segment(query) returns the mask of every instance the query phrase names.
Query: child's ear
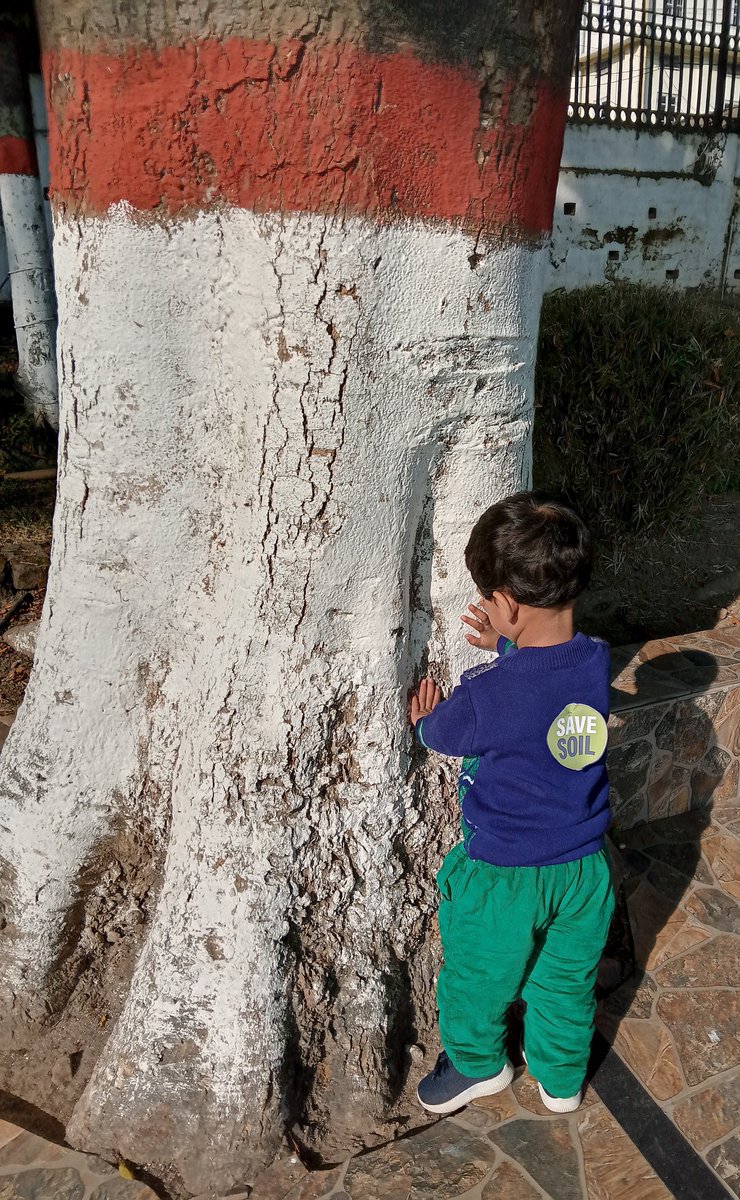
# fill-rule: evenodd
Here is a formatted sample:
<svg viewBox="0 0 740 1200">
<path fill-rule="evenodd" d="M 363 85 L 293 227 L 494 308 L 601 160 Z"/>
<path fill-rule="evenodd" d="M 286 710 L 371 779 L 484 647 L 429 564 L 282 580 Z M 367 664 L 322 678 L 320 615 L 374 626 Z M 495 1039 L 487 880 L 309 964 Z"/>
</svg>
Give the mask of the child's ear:
<svg viewBox="0 0 740 1200">
<path fill-rule="evenodd" d="M 519 605 L 509 591 L 505 590 L 496 593 L 505 616 L 507 620 L 514 626 L 517 622 L 519 611 Z"/>
</svg>

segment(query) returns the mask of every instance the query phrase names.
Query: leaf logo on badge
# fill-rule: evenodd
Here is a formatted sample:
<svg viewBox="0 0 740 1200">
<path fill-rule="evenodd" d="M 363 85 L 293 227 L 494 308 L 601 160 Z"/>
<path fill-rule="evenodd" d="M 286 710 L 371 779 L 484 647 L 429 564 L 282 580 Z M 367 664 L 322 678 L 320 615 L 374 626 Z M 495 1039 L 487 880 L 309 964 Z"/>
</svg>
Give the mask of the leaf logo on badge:
<svg viewBox="0 0 740 1200">
<path fill-rule="evenodd" d="M 596 762 L 602 757 L 606 749 L 608 733 L 606 721 L 598 711 L 586 704 L 572 703 L 567 705 L 551 724 L 547 736 L 547 745 L 555 760 L 568 769 L 579 771 Z"/>
</svg>

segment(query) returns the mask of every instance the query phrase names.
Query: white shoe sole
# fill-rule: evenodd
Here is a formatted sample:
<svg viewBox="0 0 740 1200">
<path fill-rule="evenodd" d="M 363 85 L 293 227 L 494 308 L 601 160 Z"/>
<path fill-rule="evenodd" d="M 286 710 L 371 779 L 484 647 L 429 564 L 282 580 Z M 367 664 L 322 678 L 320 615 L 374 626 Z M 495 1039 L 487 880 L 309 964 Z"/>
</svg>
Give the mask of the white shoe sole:
<svg viewBox="0 0 740 1200">
<path fill-rule="evenodd" d="M 435 1114 L 446 1114 L 454 1112 L 468 1104 L 475 1099 L 499 1093 L 509 1086 L 514 1077 L 514 1068 L 508 1063 L 496 1076 L 481 1081 L 471 1086 L 452 1099 L 442 1104 L 430 1104 L 421 1099 L 417 1090 L 417 1099 L 424 1109 Z"/>
<path fill-rule="evenodd" d="M 583 1095 L 582 1090 L 574 1096 L 566 1098 L 560 1098 L 552 1097 L 543 1089 L 542 1085 L 538 1082 L 538 1088 L 542 1102 L 549 1110 L 558 1113 L 569 1113 L 577 1110 L 582 1101 Z M 522 1045 L 521 1051 L 524 1062 L 528 1067 L 528 1061 Z"/>
<path fill-rule="evenodd" d="M 561 1114 L 576 1111 L 579 1107 L 582 1101 L 582 1091 L 578 1093 L 574 1096 L 566 1098 L 560 1098 L 549 1096 L 538 1081 L 538 1088 L 542 1102 L 550 1111 Z"/>
</svg>

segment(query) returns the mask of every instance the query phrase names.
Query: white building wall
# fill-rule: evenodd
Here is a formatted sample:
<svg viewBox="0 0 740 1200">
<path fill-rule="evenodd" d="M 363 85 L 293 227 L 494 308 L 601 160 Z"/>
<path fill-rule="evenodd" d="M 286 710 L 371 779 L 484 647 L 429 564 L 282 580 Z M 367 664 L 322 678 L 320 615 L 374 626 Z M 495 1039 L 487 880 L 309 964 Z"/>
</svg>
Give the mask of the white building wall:
<svg viewBox="0 0 740 1200">
<path fill-rule="evenodd" d="M 602 126 L 567 126 L 556 204 L 546 291 L 620 280 L 740 293 L 740 244 L 735 232 L 739 140 L 737 135 L 721 135 L 709 140 L 703 134 L 641 133 Z"/>
</svg>

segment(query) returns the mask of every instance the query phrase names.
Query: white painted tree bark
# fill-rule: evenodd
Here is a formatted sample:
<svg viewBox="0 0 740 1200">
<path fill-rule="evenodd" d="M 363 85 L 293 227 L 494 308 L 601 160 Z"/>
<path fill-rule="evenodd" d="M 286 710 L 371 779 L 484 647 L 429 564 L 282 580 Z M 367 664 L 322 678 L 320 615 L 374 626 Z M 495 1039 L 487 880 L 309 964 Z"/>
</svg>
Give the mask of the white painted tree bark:
<svg viewBox="0 0 740 1200">
<path fill-rule="evenodd" d="M 325 1161 L 393 1136 L 426 1119 L 412 1100 L 418 1074 L 436 1052 L 434 873 L 455 832 L 454 768 L 414 750 L 405 715 L 409 685 L 428 665 L 446 686 L 470 660 L 457 617 L 471 594 L 461 552 L 480 509 L 529 480 L 532 380 L 546 238 L 448 220 L 382 219 L 332 204 L 333 211 L 261 211 L 206 202 L 174 216 L 148 215 L 121 201 L 100 214 L 68 193 L 55 207 L 62 411 L 59 489 L 49 590 L 31 683 L 2 757 L 2 854 L 5 867 L 4 992 L 6 1033 L 31 1056 L 22 1082 L 8 1057 L 0 1081 L 62 1116 L 73 1144 L 146 1166 L 179 1195 L 243 1185 L 292 1138 Z M 43 1091 L 49 1059 L 83 1045 L 82 1066 L 60 1095 Z M 81 20 L 85 4 L 51 5 L 45 36 Z M 543 56 L 555 53 L 547 21 L 538 21 Z M 578 13 L 562 14 L 570 47 Z"/>
<path fill-rule="evenodd" d="M 45 421 L 54 429 L 58 429 L 58 407 L 55 333 L 56 329 L 55 298 L 52 263 L 43 208 L 43 196 L 35 157 L 30 91 L 18 54 L 16 38 L 0 30 L 0 205 L 5 234 L 13 313 L 18 352 L 17 386 L 24 399 L 26 407 L 38 420 Z"/>
</svg>

